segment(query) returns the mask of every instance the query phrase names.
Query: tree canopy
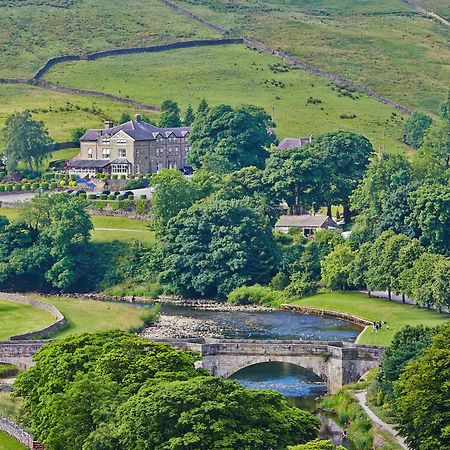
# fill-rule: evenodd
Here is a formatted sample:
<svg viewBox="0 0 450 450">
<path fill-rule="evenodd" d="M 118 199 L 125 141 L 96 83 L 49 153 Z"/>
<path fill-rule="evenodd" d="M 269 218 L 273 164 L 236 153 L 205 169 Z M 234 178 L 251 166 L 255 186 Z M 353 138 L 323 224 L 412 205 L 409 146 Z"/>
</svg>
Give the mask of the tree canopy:
<svg viewBox="0 0 450 450">
<path fill-rule="evenodd" d="M 425 133 L 432 123 L 432 119 L 428 116 L 418 112 L 413 112 L 406 122 L 404 128 L 404 139 L 405 143 L 417 149 L 421 146 L 423 138 Z"/>
<path fill-rule="evenodd" d="M 171 100 L 165 100 L 161 105 L 161 113 L 159 121 L 159 127 L 164 128 L 181 127 L 182 124 L 180 116 L 180 109 L 177 103 Z"/>
</svg>

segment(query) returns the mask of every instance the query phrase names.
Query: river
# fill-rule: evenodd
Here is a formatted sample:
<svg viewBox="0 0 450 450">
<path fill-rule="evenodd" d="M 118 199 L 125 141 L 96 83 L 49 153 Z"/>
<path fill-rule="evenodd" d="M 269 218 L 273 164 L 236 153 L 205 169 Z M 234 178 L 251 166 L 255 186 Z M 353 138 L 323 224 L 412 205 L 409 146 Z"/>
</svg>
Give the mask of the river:
<svg viewBox="0 0 450 450">
<path fill-rule="evenodd" d="M 216 308 L 205 309 L 162 303 L 161 308 L 160 324 L 156 327 L 147 328 L 144 334 L 151 338 L 192 338 L 196 337 L 213 338 L 244 339 L 317 340 L 353 342 L 361 331 L 360 327 L 343 320 L 313 315 L 309 315 L 288 311 L 221 310 Z M 316 410 L 317 404 L 327 391 L 326 385 L 317 375 L 306 369 L 292 364 L 277 362 L 270 362 L 247 367 L 235 373 L 231 378 L 242 385 L 252 389 L 270 389 L 278 391 L 286 397 L 289 404 L 312 412 Z M 321 438 L 332 438 L 335 443 L 351 448 L 349 444 L 342 441 L 342 430 L 333 418 L 321 415 L 322 429 Z"/>
</svg>

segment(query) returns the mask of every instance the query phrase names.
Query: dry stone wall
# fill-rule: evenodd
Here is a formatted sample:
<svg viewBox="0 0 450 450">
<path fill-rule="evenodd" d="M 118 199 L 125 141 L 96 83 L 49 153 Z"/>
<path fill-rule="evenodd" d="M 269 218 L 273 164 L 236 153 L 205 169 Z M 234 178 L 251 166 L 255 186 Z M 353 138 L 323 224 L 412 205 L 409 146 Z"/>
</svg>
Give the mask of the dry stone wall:
<svg viewBox="0 0 450 450">
<path fill-rule="evenodd" d="M 33 439 L 32 435 L 25 430 L 14 422 L 0 415 L 0 430 L 9 435 L 24 445 L 29 449 L 33 450 Z"/>
</svg>

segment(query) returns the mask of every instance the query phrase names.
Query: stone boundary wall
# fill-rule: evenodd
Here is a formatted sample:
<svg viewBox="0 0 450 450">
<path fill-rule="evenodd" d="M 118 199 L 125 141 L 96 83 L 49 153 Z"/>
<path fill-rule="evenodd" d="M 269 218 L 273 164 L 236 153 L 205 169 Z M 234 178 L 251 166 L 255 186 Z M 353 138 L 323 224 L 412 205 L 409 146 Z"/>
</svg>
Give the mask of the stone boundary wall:
<svg viewBox="0 0 450 450">
<path fill-rule="evenodd" d="M 4 432 L 27 447 L 28 449 L 33 450 L 33 439 L 32 435 L 25 430 L 14 422 L 0 415 L 0 430 Z"/>
<path fill-rule="evenodd" d="M 303 70 L 328 80 L 334 83 L 348 86 L 360 92 L 368 95 L 378 101 L 393 107 L 403 113 L 408 114 L 412 113 L 411 109 L 380 95 L 370 88 L 365 86 L 358 85 L 351 80 L 327 72 L 294 58 L 283 52 L 270 47 L 258 42 L 243 37 L 243 43 L 249 47 L 268 53 L 281 59 Z M 225 35 L 230 35 L 229 31 L 223 28 L 205 20 L 187 10 L 168 0 L 160 0 L 161 3 L 187 16 L 212 30 L 216 31 Z"/>
<path fill-rule="evenodd" d="M 66 320 L 64 316 L 54 305 L 36 300 L 22 295 L 0 292 L 0 299 L 5 299 L 9 301 L 15 302 L 28 305 L 48 312 L 52 314 L 56 321 L 53 324 L 39 330 L 10 337 L 10 341 L 29 340 L 40 336 L 45 335 L 58 329 L 66 325 Z"/>
<path fill-rule="evenodd" d="M 78 141 L 65 141 L 67 142 L 62 142 L 51 144 L 48 147 L 48 151 L 50 152 L 64 149 L 75 148 L 79 148 L 80 146 L 80 142 Z"/>
<path fill-rule="evenodd" d="M 202 46 L 209 46 L 233 44 L 243 44 L 243 38 L 226 38 L 224 39 L 216 39 L 194 40 L 184 41 L 152 46 L 133 47 L 113 49 L 82 55 L 66 55 L 58 57 L 50 58 L 38 72 L 34 75 L 33 79 L 38 80 L 42 78 L 52 67 L 60 63 L 65 62 L 84 60 L 94 60 L 105 57 L 121 55 L 135 54 L 152 52 L 160 52 L 174 49 L 187 48 Z"/>
<path fill-rule="evenodd" d="M 326 310 L 318 308 L 302 306 L 294 305 L 284 304 L 279 307 L 283 310 L 297 312 L 305 314 L 311 314 L 315 315 L 322 316 L 344 320 L 355 324 L 364 327 L 371 326 L 373 322 L 350 314 L 338 312 L 330 310 Z"/>
</svg>

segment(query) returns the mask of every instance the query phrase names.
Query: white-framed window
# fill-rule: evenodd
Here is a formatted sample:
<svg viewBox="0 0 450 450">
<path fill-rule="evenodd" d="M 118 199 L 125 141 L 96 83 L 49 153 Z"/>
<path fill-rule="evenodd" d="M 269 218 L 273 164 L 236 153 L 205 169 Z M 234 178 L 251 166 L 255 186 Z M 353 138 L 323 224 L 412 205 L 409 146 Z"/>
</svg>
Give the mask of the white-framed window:
<svg viewBox="0 0 450 450">
<path fill-rule="evenodd" d="M 135 168 L 136 174 L 140 174 L 140 168 L 139 164 L 136 164 Z"/>
<path fill-rule="evenodd" d="M 172 147 L 168 147 L 168 155 L 172 155 Z"/>
<path fill-rule="evenodd" d="M 162 162 L 157 162 L 156 166 L 156 170 L 158 174 L 163 168 L 163 166 Z"/>
<path fill-rule="evenodd" d="M 157 148 L 156 149 L 156 156 L 158 157 L 163 156 L 163 148 L 159 147 Z"/>
<path fill-rule="evenodd" d="M 90 148 L 88 150 L 88 159 L 93 159 L 93 150 L 94 149 Z"/>
<path fill-rule="evenodd" d="M 140 154 L 140 150 L 138 149 L 136 149 L 136 157 L 139 158 Z"/>
<path fill-rule="evenodd" d="M 121 139 L 117 139 L 117 144 L 122 145 L 126 144 L 127 142 L 127 140 L 123 138 L 119 138 Z"/>
<path fill-rule="evenodd" d="M 103 159 L 110 159 L 110 149 L 108 148 L 103 148 L 102 155 Z"/>
<path fill-rule="evenodd" d="M 114 174 L 128 174 L 128 164 L 114 164 L 113 163 L 111 172 Z"/>
<path fill-rule="evenodd" d="M 121 157 L 125 158 L 127 156 L 126 153 L 126 149 L 119 149 L 119 157 Z"/>
<path fill-rule="evenodd" d="M 179 147 L 175 147 L 175 155 L 179 155 Z"/>
</svg>

